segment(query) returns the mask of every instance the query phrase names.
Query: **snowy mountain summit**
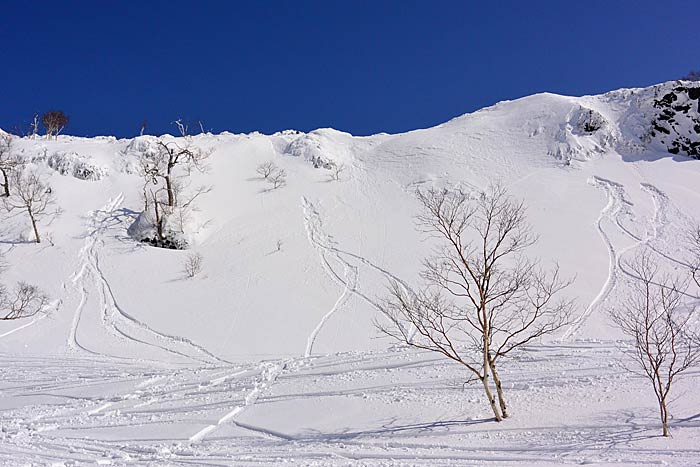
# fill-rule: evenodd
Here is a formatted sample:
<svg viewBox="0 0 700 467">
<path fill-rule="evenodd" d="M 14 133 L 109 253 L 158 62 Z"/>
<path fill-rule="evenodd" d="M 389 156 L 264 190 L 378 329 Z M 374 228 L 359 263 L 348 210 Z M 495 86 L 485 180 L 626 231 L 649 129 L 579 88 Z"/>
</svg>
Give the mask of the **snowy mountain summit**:
<svg viewBox="0 0 700 467">
<path fill-rule="evenodd" d="M 8 160 L 37 176 L 52 199 L 34 227 L 22 210 L 0 214 L 0 250 L 7 266 L 0 280 L 9 290 L 22 281 L 37 287 L 46 297 L 41 314 L 0 322 L 1 371 L 0 464 L 93 463 L 171 465 L 212 462 L 227 465 L 280 465 L 280 458 L 301 465 L 467 465 L 500 458 L 503 464 L 543 465 L 553 462 L 598 462 L 625 465 L 660 462 L 686 466 L 696 461 L 698 392 L 692 390 L 674 409 L 672 440 L 653 439 L 657 413 L 644 381 L 622 370 L 621 333 L 611 322 L 608 311 L 625 301 L 636 279 L 625 265 L 640 249 L 650 248 L 659 267 L 674 274 L 686 271 L 689 259 L 688 232 L 700 217 L 700 82 L 674 81 L 639 89 L 622 89 L 595 96 L 571 97 L 545 93 L 496 104 L 429 129 L 359 137 L 331 129 L 260 134 L 206 133 L 190 136 L 10 138 Z M 576 277 L 567 292 L 576 304 L 571 324 L 516 356 L 506 371 L 514 416 L 499 427 L 491 424 L 482 396 L 461 367 L 439 357 L 400 346 L 376 330 L 388 284 L 396 280 L 410 290 L 422 287 L 421 262 L 434 251 L 436 241 L 416 228 L 415 216 L 421 211 L 416 191 L 435 187 L 477 192 L 496 182 L 526 205 L 527 220 L 540 239 L 527 253 L 544 265 L 558 264 L 563 277 Z M 679 387 L 679 393 L 700 383 L 695 373 Z M 700 290 L 687 289 L 688 304 L 700 299 Z"/>
</svg>

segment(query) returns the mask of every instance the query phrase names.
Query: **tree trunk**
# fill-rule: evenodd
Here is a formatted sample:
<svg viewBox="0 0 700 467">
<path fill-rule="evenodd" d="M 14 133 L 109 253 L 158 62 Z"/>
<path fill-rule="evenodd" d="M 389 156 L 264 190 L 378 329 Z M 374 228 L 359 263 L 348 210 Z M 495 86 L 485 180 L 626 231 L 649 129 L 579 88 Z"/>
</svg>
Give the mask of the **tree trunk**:
<svg viewBox="0 0 700 467">
<path fill-rule="evenodd" d="M 0 169 L 0 173 L 1 171 L 4 179 L 3 188 L 5 198 L 10 196 L 9 187 L 9 183 L 7 174 L 6 169 Z"/>
<path fill-rule="evenodd" d="M 36 243 L 41 243 L 41 239 L 40 236 L 38 229 L 36 220 L 31 209 L 28 209 L 28 213 L 30 217 L 33 229 L 35 235 Z"/>
<path fill-rule="evenodd" d="M 489 363 L 491 371 L 497 391 L 498 398 L 501 411 L 503 418 L 507 418 L 509 416 L 507 410 L 507 406 L 505 400 L 500 377 L 496 369 L 495 363 L 489 357 Z"/>
<path fill-rule="evenodd" d="M 663 437 L 670 437 L 668 426 L 668 413 L 666 405 L 665 399 L 660 399 L 659 403 L 660 407 L 660 412 L 663 430 Z"/>
<path fill-rule="evenodd" d="M 495 399 L 489 386 L 489 371 L 490 367 L 489 362 L 489 343 L 487 337 L 488 333 L 484 331 L 483 342 L 484 346 L 483 351 L 483 376 L 481 379 L 483 386 L 496 420 L 498 422 L 502 421 L 503 418 L 496 404 Z"/>
<path fill-rule="evenodd" d="M 157 231 L 158 239 L 162 241 L 164 240 L 163 231 L 163 218 L 159 208 L 159 203 L 157 199 L 154 202 L 154 208 L 156 219 L 156 223 L 155 221 Z"/>
<path fill-rule="evenodd" d="M 165 178 L 168 200 L 168 206 L 170 207 L 174 207 L 175 205 L 175 197 L 170 174 L 168 174 Z"/>
<path fill-rule="evenodd" d="M 500 412 L 488 383 L 488 375 L 481 379 L 483 386 L 496 420 L 498 422 L 502 421 L 503 418 Z"/>
</svg>

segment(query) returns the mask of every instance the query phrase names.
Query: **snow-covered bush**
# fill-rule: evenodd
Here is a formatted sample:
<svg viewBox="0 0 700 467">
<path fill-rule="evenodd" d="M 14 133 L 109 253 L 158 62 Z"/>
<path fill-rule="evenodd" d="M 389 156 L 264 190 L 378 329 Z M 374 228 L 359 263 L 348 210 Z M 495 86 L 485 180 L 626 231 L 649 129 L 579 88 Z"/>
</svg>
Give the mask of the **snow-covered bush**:
<svg viewBox="0 0 700 467">
<path fill-rule="evenodd" d="M 140 172 L 145 179 L 142 193 L 144 201 L 144 210 L 129 229 L 129 234 L 138 240 L 160 247 L 174 249 L 185 249 L 189 243 L 185 236 L 190 220 L 194 201 L 201 195 L 209 191 L 209 187 L 200 187 L 192 193 L 185 193 L 187 186 L 187 177 L 195 170 L 201 171 L 205 170 L 204 161 L 208 158 L 209 153 L 194 145 L 183 129 L 183 138 L 179 140 L 159 138 L 154 140 L 146 139 L 139 158 Z"/>
<path fill-rule="evenodd" d="M 321 140 L 316 134 L 306 134 L 292 141 L 285 150 L 286 154 L 296 157 L 301 157 L 311 162 L 315 168 L 323 168 L 330 169 L 332 166 L 332 162 L 327 156 L 322 148 Z"/>
<path fill-rule="evenodd" d="M 89 159 L 74 152 L 64 152 L 60 151 L 52 154 L 47 160 L 47 165 L 62 175 L 69 175 L 81 180 L 96 181 L 101 179 L 108 175 L 109 171 L 106 167 L 100 166 L 96 164 Z"/>
<path fill-rule="evenodd" d="M 128 174 L 140 173 L 141 168 L 139 162 L 144 155 L 156 154 L 158 137 L 149 135 L 145 135 L 133 138 L 121 152 L 122 157 L 120 170 Z"/>
</svg>

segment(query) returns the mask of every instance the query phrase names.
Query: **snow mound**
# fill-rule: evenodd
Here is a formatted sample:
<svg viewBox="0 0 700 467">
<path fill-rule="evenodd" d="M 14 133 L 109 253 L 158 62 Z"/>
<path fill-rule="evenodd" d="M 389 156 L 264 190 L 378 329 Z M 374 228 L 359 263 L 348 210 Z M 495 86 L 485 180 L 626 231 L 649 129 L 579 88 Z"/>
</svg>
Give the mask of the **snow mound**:
<svg viewBox="0 0 700 467">
<path fill-rule="evenodd" d="M 174 208 L 172 213 L 164 218 L 163 223 L 163 233 L 160 239 L 156 227 L 156 221 L 151 210 L 145 210 L 141 212 L 127 230 L 128 235 L 135 240 L 161 248 L 182 250 L 187 248 L 192 242 L 191 236 L 185 233 L 190 231 L 190 218 L 187 213 L 180 208 Z"/>
<path fill-rule="evenodd" d="M 148 135 L 144 135 L 132 139 L 121 152 L 120 167 L 119 166 L 120 171 L 129 174 L 133 174 L 140 173 L 139 158 L 146 154 L 146 156 L 155 154 L 157 150 L 156 148 L 159 137 Z"/>
<path fill-rule="evenodd" d="M 353 138 L 349 134 L 329 129 L 321 129 L 298 137 L 292 140 L 284 149 L 283 153 L 290 156 L 302 158 L 310 163 L 316 168 L 330 169 L 349 160 L 351 156 L 348 148 L 341 140 Z"/>
<path fill-rule="evenodd" d="M 105 178 L 109 173 L 109 169 L 98 164 L 89 158 L 81 155 L 74 151 L 58 151 L 49 156 L 46 162 L 48 166 L 62 175 L 67 176 L 72 176 L 77 179 L 89 181 L 96 181 Z"/>
<path fill-rule="evenodd" d="M 607 119 L 600 113 L 595 110 L 579 105 L 575 105 L 568 114 L 564 123 L 554 135 L 553 142 L 548 153 L 568 165 L 573 160 L 584 161 L 603 154 L 617 139 Z"/>
</svg>

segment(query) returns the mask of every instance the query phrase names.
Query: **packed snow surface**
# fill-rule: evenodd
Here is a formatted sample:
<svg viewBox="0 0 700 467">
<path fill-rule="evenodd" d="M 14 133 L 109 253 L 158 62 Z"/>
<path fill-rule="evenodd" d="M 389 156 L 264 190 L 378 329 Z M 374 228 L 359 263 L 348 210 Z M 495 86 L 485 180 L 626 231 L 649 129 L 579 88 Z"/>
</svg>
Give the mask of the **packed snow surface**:
<svg viewBox="0 0 700 467">
<path fill-rule="evenodd" d="M 625 371 L 624 338 L 612 325 L 606 311 L 624 299 L 633 279 L 622 261 L 647 246 L 665 269 L 683 271 L 688 260 L 686 231 L 700 215 L 700 161 L 692 158 L 700 132 L 698 83 L 670 82 L 649 88 L 621 90 L 598 96 L 574 97 L 540 94 L 496 105 L 431 128 L 400 134 L 357 137 L 331 129 L 273 134 L 200 134 L 191 142 L 211 154 L 204 172 L 194 171 L 188 187 L 208 186 L 187 223 L 189 251 L 153 248 L 128 233 L 144 207 L 138 157 L 158 140 L 151 135 L 128 140 L 59 136 L 57 140 L 22 138 L 12 150 L 49 180 L 61 211 L 45 218 L 40 226 L 46 241 L 32 244 L 30 226 L 22 215 L 0 217 L 0 246 L 10 267 L 1 278 L 7 286 L 21 280 L 40 286 L 52 299 L 44 314 L 21 320 L 0 321 L 0 465 L 194 465 L 423 466 L 600 464 L 605 465 L 697 465 L 700 458 L 700 372 L 691 372 L 674 387 L 670 438 L 661 438 L 653 391 L 644 378 Z M 496 181 L 526 203 L 528 219 L 541 238 L 529 253 L 546 264 L 558 263 L 564 275 L 577 277 L 571 292 L 577 304 L 574 322 L 556 336 L 537 342 L 504 363 L 502 373 L 513 416 L 500 424 L 493 422 L 482 392 L 462 367 L 435 354 L 409 349 L 381 336 L 374 324 L 380 317 L 377 306 L 392 279 L 419 288 L 421 259 L 430 253 L 433 241 L 415 229 L 416 189 L 437 186 L 479 190 Z M 258 165 L 270 160 L 287 172 L 286 184 L 274 189 L 255 172 Z M 195 278 L 186 277 L 182 264 L 193 251 L 203 256 L 203 269 Z M 697 302 L 700 291 L 689 289 L 688 303 Z"/>
</svg>

